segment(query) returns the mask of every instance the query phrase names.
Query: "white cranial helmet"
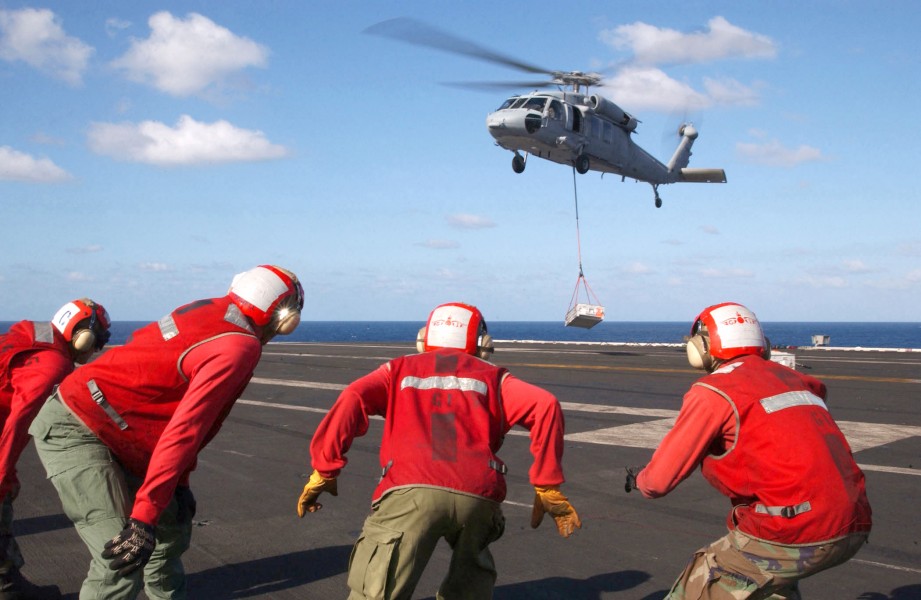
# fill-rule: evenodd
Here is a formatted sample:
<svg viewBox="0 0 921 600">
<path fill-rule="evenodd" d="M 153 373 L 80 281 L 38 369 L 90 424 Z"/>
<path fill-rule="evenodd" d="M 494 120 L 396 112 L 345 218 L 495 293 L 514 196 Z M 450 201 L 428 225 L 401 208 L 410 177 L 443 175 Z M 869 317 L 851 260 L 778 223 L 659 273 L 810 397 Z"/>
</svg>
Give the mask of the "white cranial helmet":
<svg viewBox="0 0 921 600">
<path fill-rule="evenodd" d="M 494 350 L 492 340 L 487 331 L 487 325 L 480 311 L 474 306 L 461 303 L 446 303 L 435 308 L 430 314 L 426 326 L 420 329 L 417 339 L 417 351 L 422 352 L 443 348 L 454 348 L 486 360 Z"/>
<path fill-rule="evenodd" d="M 270 326 L 275 334 L 286 335 L 292 333 L 300 322 L 300 315 L 304 302 L 304 294 L 303 289 L 296 276 L 288 270 L 273 265 L 262 265 L 235 276 L 228 293 L 232 301 L 258 326 Z"/>
</svg>

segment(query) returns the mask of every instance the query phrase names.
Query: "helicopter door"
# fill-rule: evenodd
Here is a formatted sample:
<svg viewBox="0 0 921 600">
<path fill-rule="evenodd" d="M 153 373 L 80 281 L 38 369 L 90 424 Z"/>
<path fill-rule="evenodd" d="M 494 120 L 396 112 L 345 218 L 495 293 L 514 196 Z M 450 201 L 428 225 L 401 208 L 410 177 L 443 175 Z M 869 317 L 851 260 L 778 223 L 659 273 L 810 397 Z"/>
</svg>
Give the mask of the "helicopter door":
<svg viewBox="0 0 921 600">
<path fill-rule="evenodd" d="M 583 125 L 583 117 L 581 111 L 569 104 L 565 104 L 566 119 L 565 122 L 565 129 L 578 133 L 582 133 Z"/>
</svg>

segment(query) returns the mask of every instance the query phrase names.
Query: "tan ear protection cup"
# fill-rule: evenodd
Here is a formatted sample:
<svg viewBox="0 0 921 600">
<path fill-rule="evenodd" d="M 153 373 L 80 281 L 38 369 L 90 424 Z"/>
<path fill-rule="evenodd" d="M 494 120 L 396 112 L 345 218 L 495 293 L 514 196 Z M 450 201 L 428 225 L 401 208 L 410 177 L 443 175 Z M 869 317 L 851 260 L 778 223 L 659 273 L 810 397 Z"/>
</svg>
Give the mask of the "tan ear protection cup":
<svg viewBox="0 0 921 600">
<path fill-rule="evenodd" d="M 96 336 L 92 329 L 86 328 L 74 332 L 71 342 L 72 346 L 76 352 L 85 352 L 94 348 L 96 341 Z"/>
<path fill-rule="evenodd" d="M 493 342 L 491 336 L 487 334 L 483 334 L 480 338 L 478 344 L 477 356 L 484 360 L 489 360 L 494 350 Z"/>
<path fill-rule="evenodd" d="M 416 341 L 416 348 L 418 353 L 423 353 L 425 350 L 424 345 L 426 332 L 427 328 L 423 327 L 418 330 Z"/>
<path fill-rule="evenodd" d="M 689 363 L 694 368 L 699 369 L 708 370 L 712 364 L 712 358 L 707 348 L 707 343 L 703 336 L 696 334 L 689 339 L 687 345 L 686 350 Z"/>
<path fill-rule="evenodd" d="M 296 311 L 291 311 L 279 320 L 275 328 L 276 333 L 279 335 L 289 335 L 294 332 L 300 322 L 300 313 Z"/>
</svg>

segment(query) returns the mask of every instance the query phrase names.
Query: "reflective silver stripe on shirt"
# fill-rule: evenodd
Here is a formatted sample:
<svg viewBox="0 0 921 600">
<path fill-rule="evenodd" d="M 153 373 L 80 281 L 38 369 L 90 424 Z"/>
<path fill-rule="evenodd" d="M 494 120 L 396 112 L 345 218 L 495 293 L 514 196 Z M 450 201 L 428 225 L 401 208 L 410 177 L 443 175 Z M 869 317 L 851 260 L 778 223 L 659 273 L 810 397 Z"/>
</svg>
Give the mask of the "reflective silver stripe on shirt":
<svg viewBox="0 0 921 600">
<path fill-rule="evenodd" d="M 818 406 L 827 410 L 825 402 L 820 398 L 810 392 L 804 391 L 791 391 L 762 399 L 760 403 L 768 414 L 781 410 L 797 406 L 807 406 L 811 405 Z"/>
<path fill-rule="evenodd" d="M 114 408 L 110 405 L 94 380 L 90 379 L 87 383 L 90 392 L 93 399 L 104 411 L 119 427 L 122 430 L 128 429 L 128 425 L 122 418 Z"/>
<path fill-rule="evenodd" d="M 251 326 L 249 321 L 236 304 L 231 303 L 228 307 L 224 317 L 225 321 L 238 326 L 252 333 L 254 333 L 253 327 Z"/>
<path fill-rule="evenodd" d="M 165 342 L 166 341 L 171 339 L 179 334 L 178 328 L 171 314 L 169 314 L 159 319 L 158 324 L 162 336 Z"/>
<path fill-rule="evenodd" d="M 508 472 L 507 466 L 496 460 L 489 460 L 489 466 L 496 471 L 504 475 Z"/>
<path fill-rule="evenodd" d="M 453 376 L 437 376 L 422 378 L 411 376 L 407 376 L 402 379 L 400 385 L 400 390 L 410 387 L 425 390 L 437 389 L 442 390 L 450 390 L 471 391 L 486 395 L 488 390 L 486 383 L 482 381 L 470 378 L 461 378 Z"/>
<path fill-rule="evenodd" d="M 49 344 L 54 342 L 54 338 L 51 323 L 33 323 L 34 335 L 35 341 Z"/>
<path fill-rule="evenodd" d="M 755 513 L 764 514 L 772 516 L 780 516 L 786 518 L 792 518 L 797 515 L 807 512 L 811 510 L 811 503 L 808 501 L 792 506 L 766 506 L 758 503 L 755 507 Z"/>
</svg>

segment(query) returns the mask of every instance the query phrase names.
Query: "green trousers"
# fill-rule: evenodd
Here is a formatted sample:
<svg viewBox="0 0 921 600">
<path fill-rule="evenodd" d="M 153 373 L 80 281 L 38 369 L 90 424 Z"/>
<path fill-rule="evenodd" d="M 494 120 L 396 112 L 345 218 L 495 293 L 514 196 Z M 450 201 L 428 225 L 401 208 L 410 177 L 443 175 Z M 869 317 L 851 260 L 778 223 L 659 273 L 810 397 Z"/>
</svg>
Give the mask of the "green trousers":
<svg viewBox="0 0 921 600">
<path fill-rule="evenodd" d="M 353 549 L 349 564 L 348 583 L 350 590 L 349 600 L 409 600 L 439 540 L 444 538 L 453 550 L 448 572 L 435 596 L 439 600 L 488 600 L 492 598 L 497 572 L 488 545 L 501 537 L 504 531 L 505 520 L 499 503 L 442 489 L 418 487 L 397 489 L 388 493 L 373 508 Z"/>
<path fill-rule="evenodd" d="M 90 568 L 80 590 L 79 600 L 98 600 L 135 599 L 143 588 L 150 600 L 186 598 L 185 576 L 180 557 L 189 546 L 191 537 L 191 517 L 184 523 L 177 522 L 178 504 L 174 498 L 162 515 L 156 529 L 156 545 L 151 559 L 145 568 L 122 577 L 108 567 L 110 561 L 102 558 L 105 543 L 120 534 L 126 523 L 142 480 L 127 473 L 113 457 L 109 449 L 62 404 L 56 395 L 52 395 L 44 405 L 30 427 L 37 451 L 48 477 L 58 492 L 64 511 L 91 554 Z"/>
</svg>

